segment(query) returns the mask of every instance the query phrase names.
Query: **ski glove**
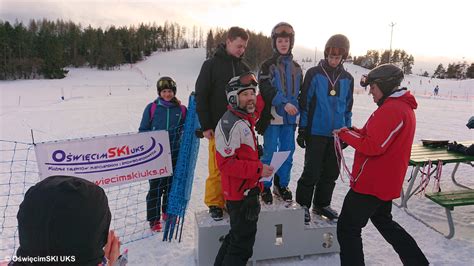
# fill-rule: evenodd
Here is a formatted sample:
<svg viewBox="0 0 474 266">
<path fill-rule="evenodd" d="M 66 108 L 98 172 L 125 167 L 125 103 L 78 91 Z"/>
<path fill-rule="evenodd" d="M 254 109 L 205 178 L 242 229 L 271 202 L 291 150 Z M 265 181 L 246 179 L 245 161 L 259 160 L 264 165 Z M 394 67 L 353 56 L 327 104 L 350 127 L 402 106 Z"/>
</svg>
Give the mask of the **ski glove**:
<svg viewBox="0 0 474 266">
<path fill-rule="evenodd" d="M 261 135 L 262 135 L 263 137 L 264 133 L 270 124 L 273 117 L 269 112 L 265 112 L 265 110 L 264 110 L 261 115 L 261 116 L 257 122 L 255 128 L 256 132 Z"/>
<path fill-rule="evenodd" d="M 299 128 L 298 131 L 298 135 L 296 140 L 298 145 L 302 148 L 305 148 L 306 146 L 306 129 L 304 128 Z"/>
<path fill-rule="evenodd" d="M 259 199 L 260 189 L 257 187 L 253 187 L 255 188 L 250 189 L 245 197 L 244 196 L 243 202 L 241 207 L 241 211 L 245 216 L 246 219 L 250 221 L 254 221 L 258 220 L 259 213 L 261 208 Z"/>
</svg>

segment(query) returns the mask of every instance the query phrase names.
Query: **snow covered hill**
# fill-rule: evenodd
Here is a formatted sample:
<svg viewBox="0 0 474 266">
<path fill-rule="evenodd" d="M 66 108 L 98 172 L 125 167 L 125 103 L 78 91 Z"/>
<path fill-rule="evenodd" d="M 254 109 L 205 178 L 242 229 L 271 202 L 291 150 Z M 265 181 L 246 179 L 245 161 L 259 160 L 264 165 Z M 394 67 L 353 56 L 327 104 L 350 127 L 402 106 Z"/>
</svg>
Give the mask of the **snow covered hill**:
<svg viewBox="0 0 474 266">
<path fill-rule="evenodd" d="M 205 49 L 190 49 L 154 54 L 144 61 L 131 66 L 126 65 L 114 71 L 103 71 L 85 68 L 71 69 L 67 77 L 61 80 L 38 80 L 0 81 L 1 104 L 0 109 L 0 139 L 31 142 L 30 129 L 33 129 L 36 142 L 131 132 L 136 131 L 145 105 L 156 97 L 155 83 L 159 76 L 166 75 L 174 77 L 178 85 L 178 97 L 186 104 L 189 93 L 194 90 L 194 84 L 205 56 Z M 469 117 L 474 114 L 473 94 L 474 80 L 459 81 L 443 80 L 433 80 L 416 76 L 408 76 L 404 83 L 416 93 L 419 106 L 416 112 L 418 122 L 415 143 L 424 138 L 439 138 L 459 141 L 474 139 L 474 131 L 469 131 L 465 125 Z M 204 184 L 207 173 L 207 141 L 203 139 L 201 143 L 192 196 L 183 233 L 183 243 L 161 241 L 161 235 L 128 244 L 130 265 L 194 265 L 195 233 L 193 212 L 206 210 L 203 200 Z M 394 218 L 412 234 L 433 265 L 471 265 L 474 259 L 474 206 L 456 208 L 453 214 L 456 225 L 455 239 L 447 239 L 395 207 L 393 211 Z M 365 257 L 367 265 L 401 265 L 398 256 L 369 222 L 363 233 Z M 376 106 L 364 90 L 357 85 L 360 76 L 369 71 L 350 64 L 346 68 L 354 75 L 356 82 L 356 93 L 354 97 L 353 124 L 361 127 Z M 410 202 L 410 210 L 440 230 L 447 231 L 444 210 L 423 197 L 415 197 Z M 339 265 L 339 255 L 308 256 L 303 260 L 292 258 L 264 261 L 257 265 Z M 303 167 L 304 151 L 297 146 L 290 187 L 294 191 Z M 333 204 L 336 209 L 340 209 L 349 184 L 339 180 L 334 193 Z M 474 187 L 473 168 L 463 164 L 458 172 L 462 182 Z M 445 175 L 440 184 L 448 189 L 453 185 L 446 174 L 453 169 L 447 166 L 443 168 Z M 344 151 L 348 165 L 352 165 L 353 151 L 349 148 Z M 440 88 L 440 97 L 432 97 L 430 94 L 437 83 Z"/>
</svg>

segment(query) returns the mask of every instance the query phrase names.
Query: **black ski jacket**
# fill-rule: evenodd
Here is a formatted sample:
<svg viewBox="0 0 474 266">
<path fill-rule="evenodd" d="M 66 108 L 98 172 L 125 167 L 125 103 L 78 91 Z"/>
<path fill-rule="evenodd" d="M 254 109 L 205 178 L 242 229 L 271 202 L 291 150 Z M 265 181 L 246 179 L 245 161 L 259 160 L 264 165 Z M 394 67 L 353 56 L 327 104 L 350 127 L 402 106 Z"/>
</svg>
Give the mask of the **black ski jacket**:
<svg viewBox="0 0 474 266">
<path fill-rule="evenodd" d="M 197 111 L 202 130 L 215 129 L 218 122 L 227 109 L 227 100 L 225 92 L 225 87 L 229 80 L 233 77 L 249 71 L 251 69 L 242 60 L 242 58 L 237 58 L 228 54 L 224 43 L 218 45 L 214 56 L 204 62 L 199 75 L 197 79 L 195 88 L 196 92 L 196 111 Z"/>
</svg>

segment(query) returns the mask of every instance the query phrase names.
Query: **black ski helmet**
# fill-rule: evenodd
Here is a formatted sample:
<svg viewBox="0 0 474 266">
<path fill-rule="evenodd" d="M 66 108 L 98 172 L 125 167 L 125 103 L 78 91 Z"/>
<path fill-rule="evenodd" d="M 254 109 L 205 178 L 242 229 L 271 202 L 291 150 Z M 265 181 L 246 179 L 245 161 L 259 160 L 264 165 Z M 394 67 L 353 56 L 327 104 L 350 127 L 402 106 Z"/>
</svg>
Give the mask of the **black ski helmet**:
<svg viewBox="0 0 474 266">
<path fill-rule="evenodd" d="M 247 72 L 237 76 L 233 77 L 228 83 L 225 88 L 226 96 L 228 102 L 232 108 L 236 109 L 239 107 L 238 98 L 238 94 L 248 89 L 252 89 L 256 92 L 258 84 L 257 80 L 255 76 L 252 72 Z"/>
<path fill-rule="evenodd" d="M 274 52 L 279 53 L 276 47 L 276 39 L 279 37 L 289 37 L 290 39 L 290 45 L 289 49 L 288 54 L 290 54 L 294 45 L 294 39 L 295 33 L 293 28 L 289 23 L 285 22 L 280 22 L 274 26 L 271 33 L 272 43 L 272 48 Z"/>
<path fill-rule="evenodd" d="M 324 55 L 327 60 L 328 57 L 330 48 L 336 48 L 343 49 L 344 51 L 342 59 L 344 60 L 347 59 L 349 52 L 350 47 L 350 43 L 348 39 L 345 35 L 340 34 L 336 34 L 336 35 L 331 36 L 328 40 L 325 46 Z"/>
<path fill-rule="evenodd" d="M 176 84 L 176 83 L 172 78 L 167 76 L 162 76 L 157 82 L 157 92 L 159 97 L 161 91 L 165 89 L 171 89 L 176 96 L 177 89 Z"/>
<path fill-rule="evenodd" d="M 362 76 L 360 84 L 363 87 L 365 87 L 372 83 L 378 84 L 377 85 L 385 96 L 389 96 L 392 91 L 396 87 L 400 85 L 404 77 L 403 71 L 398 67 L 394 65 L 390 64 L 382 64 L 373 69 L 366 75 Z"/>
</svg>

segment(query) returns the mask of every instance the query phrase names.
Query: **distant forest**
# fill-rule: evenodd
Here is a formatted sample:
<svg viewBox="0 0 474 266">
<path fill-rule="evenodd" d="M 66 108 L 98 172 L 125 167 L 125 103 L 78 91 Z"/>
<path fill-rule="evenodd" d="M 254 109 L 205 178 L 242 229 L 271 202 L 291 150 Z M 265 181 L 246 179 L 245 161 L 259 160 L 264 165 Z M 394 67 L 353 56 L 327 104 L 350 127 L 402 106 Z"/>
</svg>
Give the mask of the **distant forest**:
<svg viewBox="0 0 474 266">
<path fill-rule="evenodd" d="M 368 69 L 372 69 L 378 65 L 390 62 L 390 63 L 395 64 L 401 67 L 405 74 L 412 74 L 412 69 L 414 62 L 414 57 L 403 50 L 397 49 L 393 51 L 386 50 L 381 53 L 376 50 L 368 50 L 366 55 L 352 58 L 354 64 Z M 439 64 L 437 68 L 431 76 L 433 78 L 438 78 L 443 79 L 447 78 L 452 79 L 459 79 L 474 78 L 474 63 L 469 64 L 465 62 L 449 63 L 446 70 L 442 64 Z M 426 71 L 420 75 L 427 77 L 431 77 L 429 73 Z"/>
<path fill-rule="evenodd" d="M 113 26 L 106 29 L 88 27 L 83 29 L 81 25 L 68 21 L 59 20 L 55 21 L 44 20 L 31 20 L 27 26 L 17 21 L 13 26 L 8 22 L 0 22 L 0 79 L 18 79 L 45 78 L 52 79 L 63 78 L 67 73 L 66 66 L 78 67 L 87 66 L 106 70 L 115 68 L 123 64 L 135 63 L 154 52 L 159 50 L 166 51 L 194 47 L 204 47 L 203 31 L 194 26 L 190 34 L 191 38 L 186 38 L 187 28 L 175 23 L 166 22 L 163 26 L 141 24 L 137 27 L 133 26 L 117 28 Z"/>
<path fill-rule="evenodd" d="M 112 26 L 106 29 L 89 27 L 84 28 L 79 24 L 64 20 L 51 21 L 45 19 L 41 20 L 31 20 L 27 26 L 20 22 L 11 23 L 0 21 L 0 80 L 45 78 L 50 79 L 57 79 L 64 78 L 67 73 L 66 67 L 88 67 L 108 70 L 116 68 L 123 64 L 132 64 L 142 60 L 156 51 L 168 51 L 176 49 L 207 47 L 207 56 L 212 55 L 217 44 L 224 41 L 227 31 L 218 29 L 209 31 L 205 42 L 203 30 L 194 26 L 189 33 L 187 28 L 175 23 L 166 22 L 163 26 L 144 24 L 138 26 L 122 27 L 116 27 Z M 246 62 L 254 69 L 258 69 L 258 64 L 271 55 L 271 38 L 248 31 L 250 39 L 246 53 Z"/>
<path fill-rule="evenodd" d="M 44 20 L 30 20 L 27 26 L 20 22 L 12 24 L 7 21 L 0 21 L 0 80 L 25 79 L 45 78 L 50 79 L 57 79 L 64 78 L 67 73 L 66 67 L 88 67 L 108 70 L 116 68 L 123 64 L 132 64 L 142 60 L 156 51 L 167 51 L 178 49 L 206 47 L 206 58 L 212 56 L 218 44 L 225 41 L 227 30 L 217 28 L 204 33 L 202 29 L 195 26 L 189 29 L 176 23 L 166 22 L 161 26 L 154 24 L 140 24 L 139 26 L 119 27 L 112 26 L 105 29 L 89 27 L 84 28 L 79 24 L 61 20 L 52 21 Z M 350 58 L 354 64 L 370 69 L 387 62 L 399 65 L 406 74 L 411 74 L 414 61 L 414 57 L 403 50 L 385 51 L 368 50 L 366 55 Z M 245 54 L 245 60 L 253 70 L 257 70 L 260 64 L 272 54 L 271 43 L 271 38 L 260 33 L 257 34 L 251 31 L 247 31 L 250 36 L 249 42 Z M 431 77 L 438 78 L 453 78 L 457 79 L 474 78 L 474 63 L 459 62 L 450 64 L 446 68 L 440 63 Z M 429 73 L 425 71 L 422 75 L 428 77 Z"/>
<path fill-rule="evenodd" d="M 393 51 L 387 50 L 380 54 L 378 50 L 368 50 L 365 56 L 359 56 L 353 58 L 353 63 L 368 69 L 372 69 L 381 64 L 390 63 L 399 65 L 401 67 L 405 74 L 412 74 L 412 69 L 414 62 L 414 56 L 410 55 L 403 50 L 398 49 Z"/>
</svg>

